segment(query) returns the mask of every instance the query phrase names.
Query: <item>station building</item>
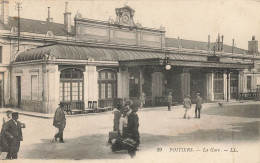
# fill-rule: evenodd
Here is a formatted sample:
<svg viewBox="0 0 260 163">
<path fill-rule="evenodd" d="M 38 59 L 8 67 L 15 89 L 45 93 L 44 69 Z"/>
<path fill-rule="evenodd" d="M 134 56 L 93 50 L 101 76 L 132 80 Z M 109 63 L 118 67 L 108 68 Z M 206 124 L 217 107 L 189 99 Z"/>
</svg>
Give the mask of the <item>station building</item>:
<svg viewBox="0 0 260 163">
<path fill-rule="evenodd" d="M 162 26 L 158 29 L 147 28 L 138 23 L 134 22 L 134 10 L 128 6 L 116 9 L 116 20 L 100 21 L 84 18 L 78 12 L 74 18 L 74 25 L 71 24 L 71 14 L 67 9 L 67 2 L 64 17 L 64 24 L 54 23 L 49 13 L 46 21 L 41 21 L 25 19 L 21 19 L 21 36 L 17 38 L 16 21 L 9 17 L 6 23 L 2 15 L 2 33 L 0 37 L 2 41 L 2 55 L 8 58 L 2 66 L 2 106 L 15 106 L 25 110 L 47 113 L 54 112 L 60 102 L 70 103 L 71 109 L 83 109 L 94 103 L 100 108 L 115 105 L 116 99 L 121 98 L 126 98 L 134 100 L 139 100 L 144 92 L 146 96 L 146 106 L 162 105 L 168 93 L 172 92 L 174 102 L 180 103 L 185 95 L 191 95 L 192 100 L 196 99 L 195 94 L 199 92 L 206 102 L 229 100 L 238 100 L 241 93 L 254 92 L 260 83 L 258 42 L 253 37 L 249 44 L 249 49 L 247 50 L 225 45 L 219 35 L 217 43 L 193 41 L 165 37 L 166 30 Z M 4 0 L 1 5 L 8 5 L 8 1 Z"/>
</svg>

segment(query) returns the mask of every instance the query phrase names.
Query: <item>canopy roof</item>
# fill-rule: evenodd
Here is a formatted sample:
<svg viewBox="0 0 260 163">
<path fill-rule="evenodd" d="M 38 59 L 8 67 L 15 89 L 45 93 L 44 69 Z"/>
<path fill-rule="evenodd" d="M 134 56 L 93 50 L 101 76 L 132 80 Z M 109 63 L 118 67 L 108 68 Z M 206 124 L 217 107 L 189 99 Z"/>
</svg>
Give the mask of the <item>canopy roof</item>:
<svg viewBox="0 0 260 163">
<path fill-rule="evenodd" d="M 77 46 L 69 45 L 65 45 L 55 44 L 57 45 L 52 45 L 40 47 L 23 52 L 17 56 L 15 62 L 31 61 L 36 60 L 40 60 L 44 58 L 44 56 L 49 55 L 54 57 L 57 59 L 81 60 L 87 60 L 92 57 L 95 61 L 116 61 L 133 60 L 152 59 L 156 58 L 163 59 L 165 58 L 165 51 L 161 50 L 153 51 L 149 50 L 121 49 L 117 48 L 95 47 Z M 171 60 L 194 61 L 200 62 L 202 61 L 207 62 L 207 55 L 199 55 L 195 53 L 193 54 L 176 53 L 172 53 L 168 55 Z M 220 58 L 220 61 L 224 63 L 235 63 L 242 62 L 231 58 L 226 57 L 224 58 Z"/>
</svg>

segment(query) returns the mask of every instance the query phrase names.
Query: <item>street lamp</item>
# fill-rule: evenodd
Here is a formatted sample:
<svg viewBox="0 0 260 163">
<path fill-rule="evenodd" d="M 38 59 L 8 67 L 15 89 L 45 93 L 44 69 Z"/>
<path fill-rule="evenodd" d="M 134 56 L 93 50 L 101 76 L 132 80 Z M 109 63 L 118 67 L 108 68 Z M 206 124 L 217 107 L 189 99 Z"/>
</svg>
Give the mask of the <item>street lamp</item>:
<svg viewBox="0 0 260 163">
<path fill-rule="evenodd" d="M 165 53 L 165 58 L 164 62 L 165 64 L 165 68 L 166 70 L 170 70 L 171 69 L 170 60 L 169 62 L 170 59 L 167 53 Z"/>
</svg>

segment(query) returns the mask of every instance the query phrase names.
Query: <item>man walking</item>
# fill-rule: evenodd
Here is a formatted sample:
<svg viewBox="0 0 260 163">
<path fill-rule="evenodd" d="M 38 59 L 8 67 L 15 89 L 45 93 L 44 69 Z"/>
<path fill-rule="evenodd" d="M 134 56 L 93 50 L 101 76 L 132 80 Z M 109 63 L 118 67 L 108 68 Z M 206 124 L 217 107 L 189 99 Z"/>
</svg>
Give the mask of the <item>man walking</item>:
<svg viewBox="0 0 260 163">
<path fill-rule="evenodd" d="M 189 120 L 190 118 L 189 110 L 191 109 L 192 102 L 191 104 L 190 96 L 188 94 L 185 99 L 184 97 L 183 104 L 183 106 L 185 110 L 184 109 L 184 114 L 183 118 L 185 119 L 186 117 L 186 115 Z"/>
<path fill-rule="evenodd" d="M 171 111 L 172 99 L 172 94 L 171 96 L 172 93 L 170 91 L 167 97 L 168 109 L 168 111 Z"/>
<path fill-rule="evenodd" d="M 197 93 L 196 96 L 196 101 L 195 114 L 195 118 L 199 118 L 200 120 L 200 113 L 202 106 L 202 98 L 201 98 L 199 93 Z M 198 111 L 198 115 L 197 113 Z"/>
<path fill-rule="evenodd" d="M 13 112 L 12 115 L 12 119 L 7 122 L 3 125 L 2 132 L 2 143 L 7 152 L 6 160 L 7 159 L 17 159 L 17 155 L 20 147 L 20 141 L 23 141 L 22 130 L 22 128 L 25 128 L 25 124 L 22 123 L 18 121 L 18 112 Z"/>
<path fill-rule="evenodd" d="M 57 134 L 54 136 L 54 140 L 57 141 L 57 138 L 59 138 L 59 142 L 62 143 L 64 143 L 63 136 L 63 132 L 66 125 L 66 120 L 64 112 L 64 104 L 62 103 L 58 104 L 61 106 L 57 108 L 54 116 L 53 125 L 54 126 L 59 130 Z"/>
</svg>

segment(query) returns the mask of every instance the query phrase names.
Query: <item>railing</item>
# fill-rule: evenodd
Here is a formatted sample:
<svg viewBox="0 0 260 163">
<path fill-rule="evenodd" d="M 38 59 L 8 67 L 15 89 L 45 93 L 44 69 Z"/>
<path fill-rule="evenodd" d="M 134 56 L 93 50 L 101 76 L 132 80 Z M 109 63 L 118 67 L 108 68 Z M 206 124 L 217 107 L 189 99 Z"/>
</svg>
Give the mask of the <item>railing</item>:
<svg viewBox="0 0 260 163">
<path fill-rule="evenodd" d="M 240 93 L 240 100 L 260 100 L 260 93 L 258 92 L 248 92 L 244 93 Z"/>
</svg>

